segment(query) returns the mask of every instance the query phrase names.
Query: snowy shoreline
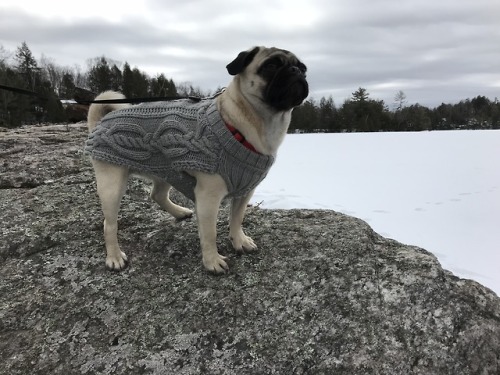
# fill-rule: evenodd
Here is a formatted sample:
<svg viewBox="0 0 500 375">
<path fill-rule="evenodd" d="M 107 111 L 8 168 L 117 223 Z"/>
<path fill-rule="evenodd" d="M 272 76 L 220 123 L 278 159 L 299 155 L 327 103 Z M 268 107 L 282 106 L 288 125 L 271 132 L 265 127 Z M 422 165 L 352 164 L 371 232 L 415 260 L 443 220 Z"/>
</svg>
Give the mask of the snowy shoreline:
<svg viewBox="0 0 500 375">
<path fill-rule="evenodd" d="M 253 197 L 252 203 L 261 203 L 261 208 L 278 209 L 307 208 L 314 209 L 330 209 L 358 217 L 368 222 L 380 234 L 407 244 L 422 247 L 436 255 L 444 268 L 461 277 L 476 280 L 500 295 L 500 231 L 498 227 L 500 220 L 500 130 L 463 131 L 404 132 L 400 133 L 348 133 L 288 135 L 279 151 L 276 163 Z"/>
</svg>

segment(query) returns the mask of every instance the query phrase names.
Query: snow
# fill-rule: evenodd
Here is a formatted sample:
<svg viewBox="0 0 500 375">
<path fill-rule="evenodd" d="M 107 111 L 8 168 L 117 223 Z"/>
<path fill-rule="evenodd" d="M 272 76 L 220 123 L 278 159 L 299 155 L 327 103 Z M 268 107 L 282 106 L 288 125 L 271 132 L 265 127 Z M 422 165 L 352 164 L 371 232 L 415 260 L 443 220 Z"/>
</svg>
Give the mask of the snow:
<svg viewBox="0 0 500 375">
<path fill-rule="evenodd" d="M 365 220 L 377 232 L 383 236 L 426 249 L 436 255 L 444 268 L 461 277 L 475 280 L 500 294 L 500 130 L 468 131 L 461 130 L 406 133 L 294 134 L 287 136 L 279 151 L 277 161 L 252 198 L 253 203 L 261 203 L 261 208 L 284 209 L 300 208 L 336 210 Z"/>
</svg>

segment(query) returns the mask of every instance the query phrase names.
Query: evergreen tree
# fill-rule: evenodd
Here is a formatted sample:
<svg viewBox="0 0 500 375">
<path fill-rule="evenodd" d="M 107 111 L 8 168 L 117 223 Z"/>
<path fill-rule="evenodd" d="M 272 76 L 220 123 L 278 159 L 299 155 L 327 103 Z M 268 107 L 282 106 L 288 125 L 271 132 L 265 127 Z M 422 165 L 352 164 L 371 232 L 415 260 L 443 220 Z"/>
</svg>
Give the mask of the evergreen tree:
<svg viewBox="0 0 500 375">
<path fill-rule="evenodd" d="M 500 102 L 495 97 L 495 101 L 490 103 L 491 107 L 491 124 L 493 129 L 500 129 Z"/>
<path fill-rule="evenodd" d="M 139 70 L 137 67 L 134 67 L 132 71 L 132 88 L 131 97 L 144 97 L 148 95 L 149 87 L 149 79 L 147 75 Z"/>
<path fill-rule="evenodd" d="M 169 95 L 176 96 L 178 95 L 176 86 L 173 80 L 174 79 L 170 79 L 168 83 L 168 91 Z"/>
<path fill-rule="evenodd" d="M 290 126 L 290 131 L 294 131 L 299 130 L 307 132 L 312 132 L 319 128 L 319 118 L 317 108 L 313 99 L 308 99 L 300 106 L 295 108 L 292 113 L 292 118 Z"/>
<path fill-rule="evenodd" d="M 480 129 L 486 127 L 489 119 L 491 119 L 492 111 L 492 104 L 489 99 L 484 96 L 477 96 L 470 101 L 472 108 L 473 116 L 468 125 L 475 129 Z"/>
<path fill-rule="evenodd" d="M 37 62 L 25 41 L 17 49 L 15 54 L 16 70 L 20 79 L 17 87 L 28 89 L 28 90 L 39 93 L 41 88 L 43 88 L 43 83 L 41 79 L 40 69 Z M 44 111 L 43 104 L 38 97 L 32 96 L 20 98 L 20 95 L 16 95 L 20 102 L 14 104 L 14 108 L 11 109 L 16 122 L 20 120 L 20 123 L 31 123 L 38 122 L 42 119 Z"/>
<path fill-rule="evenodd" d="M 31 113 L 30 106 L 32 98 L 25 95 L 21 95 L 7 90 L 0 90 L 0 126 L 7 127 L 16 127 L 22 125 L 25 119 L 30 116 Z M 17 87 L 23 87 L 25 83 L 17 72 L 13 68 L 8 66 L 5 64 L 0 64 L 0 82 L 6 86 Z"/>
<path fill-rule="evenodd" d="M 342 127 L 349 131 L 353 131 L 370 132 L 375 131 L 388 130 L 392 128 L 392 121 L 387 108 L 382 100 L 375 100 L 369 99 L 369 95 L 366 89 L 360 88 L 352 94 L 352 98 L 345 101 L 339 112 L 339 118 L 342 123 Z"/>
<path fill-rule="evenodd" d="M 16 68 L 23 78 L 24 87 L 30 90 L 34 90 L 36 85 L 37 80 L 39 75 L 39 70 L 36 59 L 33 56 L 31 51 L 25 41 L 17 49 L 15 55 L 15 59 L 17 63 Z"/>
<path fill-rule="evenodd" d="M 359 87 L 358 90 L 353 93 L 352 94 L 352 101 L 357 102 L 364 102 L 368 100 L 369 94 L 368 94 L 366 89 Z"/>
<path fill-rule="evenodd" d="M 173 80 L 168 80 L 163 73 L 154 78 L 150 80 L 150 95 L 155 97 L 170 96 L 177 96 L 177 91 Z"/>
<path fill-rule="evenodd" d="M 121 92 L 123 88 L 123 79 L 121 70 L 118 68 L 116 64 L 113 64 L 110 71 L 110 88 L 115 91 L 119 91 Z"/>
<path fill-rule="evenodd" d="M 453 105 L 449 104 L 442 103 L 441 105 L 436 108 L 433 112 L 434 122 L 434 128 L 438 130 L 449 130 L 455 128 L 455 123 L 454 125 L 452 119 L 453 109 Z"/>
<path fill-rule="evenodd" d="M 97 62 L 89 69 L 88 76 L 88 83 L 90 90 L 97 94 L 112 88 L 112 76 L 111 69 L 105 57 L 103 56 L 97 59 Z"/>
<path fill-rule="evenodd" d="M 147 96 L 150 89 L 150 82 L 149 78 L 146 73 L 141 72 L 136 66 L 132 70 L 129 64 L 125 62 L 122 75 L 122 91 L 124 95 L 128 98 L 134 98 Z"/>
<path fill-rule="evenodd" d="M 404 107 L 401 111 L 402 117 L 405 119 L 400 130 L 409 131 L 414 131 L 431 130 L 431 118 L 429 109 L 418 104 L 416 104 L 408 107 Z"/>
<path fill-rule="evenodd" d="M 59 95 L 61 99 L 69 99 L 74 98 L 75 92 L 75 87 L 74 76 L 69 72 L 67 71 L 63 73 L 63 74 L 61 82 L 61 86 L 60 90 Z"/>
<path fill-rule="evenodd" d="M 128 98 L 132 97 L 134 84 L 132 71 L 129 64 L 126 61 L 123 68 L 122 77 L 122 93 Z"/>
<path fill-rule="evenodd" d="M 43 98 L 35 108 L 36 119 L 38 123 L 42 122 L 59 123 L 65 121 L 65 116 L 64 111 L 62 105 L 51 84 L 48 80 L 44 80 L 38 89 L 38 92 Z"/>
<path fill-rule="evenodd" d="M 338 131 L 336 117 L 336 112 L 337 112 L 332 96 L 327 97 L 329 98 L 322 97 L 319 104 L 319 128 L 328 131 Z"/>
</svg>

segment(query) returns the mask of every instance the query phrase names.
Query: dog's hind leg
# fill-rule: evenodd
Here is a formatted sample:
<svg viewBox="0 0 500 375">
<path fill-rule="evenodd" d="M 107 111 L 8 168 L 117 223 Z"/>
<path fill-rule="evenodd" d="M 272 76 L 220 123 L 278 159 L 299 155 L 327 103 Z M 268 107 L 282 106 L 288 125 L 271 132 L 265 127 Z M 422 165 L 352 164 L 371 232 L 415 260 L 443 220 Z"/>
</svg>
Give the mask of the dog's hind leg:
<svg viewBox="0 0 500 375">
<path fill-rule="evenodd" d="M 113 270 L 120 270 L 125 268 L 127 264 L 127 256 L 119 247 L 117 236 L 118 227 L 117 220 L 121 200 L 125 192 L 128 179 L 128 170 L 129 169 L 93 159 L 93 164 L 95 172 L 97 185 L 97 190 L 101 203 L 102 210 L 104 215 L 104 235 L 107 254 L 106 259 L 106 268 Z"/>
<path fill-rule="evenodd" d="M 160 205 L 161 208 L 169 213 L 178 220 L 182 220 L 193 216 L 193 211 L 191 210 L 173 203 L 170 199 L 169 196 L 171 185 L 164 181 L 158 178 L 149 176 L 153 181 L 153 188 L 151 194 L 151 198 Z"/>
</svg>

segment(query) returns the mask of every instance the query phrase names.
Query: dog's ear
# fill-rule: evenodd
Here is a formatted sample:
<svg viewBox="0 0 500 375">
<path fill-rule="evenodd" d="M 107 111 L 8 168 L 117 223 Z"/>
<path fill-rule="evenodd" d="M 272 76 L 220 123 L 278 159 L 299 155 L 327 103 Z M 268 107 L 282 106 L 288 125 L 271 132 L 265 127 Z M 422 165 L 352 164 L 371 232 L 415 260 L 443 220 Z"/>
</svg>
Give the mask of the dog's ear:
<svg viewBox="0 0 500 375">
<path fill-rule="evenodd" d="M 236 58 L 230 63 L 226 66 L 227 70 L 230 75 L 236 75 L 240 73 L 251 63 L 253 59 L 260 49 L 258 46 L 249 51 L 244 51 L 240 52 Z"/>
</svg>

